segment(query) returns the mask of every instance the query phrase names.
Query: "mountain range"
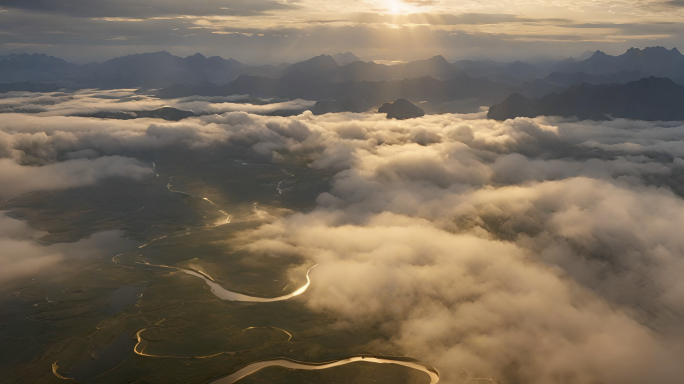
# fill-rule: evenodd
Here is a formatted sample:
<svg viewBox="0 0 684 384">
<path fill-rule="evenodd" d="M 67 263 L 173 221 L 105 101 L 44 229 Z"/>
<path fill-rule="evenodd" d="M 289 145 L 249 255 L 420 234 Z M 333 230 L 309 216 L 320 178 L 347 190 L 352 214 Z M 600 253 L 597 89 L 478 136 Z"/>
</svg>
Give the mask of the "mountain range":
<svg viewBox="0 0 684 384">
<path fill-rule="evenodd" d="M 248 95 L 252 97 L 316 100 L 354 100 L 355 104 L 350 111 L 358 111 L 360 103 L 370 108 L 388 101 L 400 98 L 437 105 L 453 101 L 468 101 L 467 108 L 472 110 L 484 105 L 490 105 L 503 100 L 512 93 L 517 92 L 530 97 L 540 97 L 554 91 L 562 91 L 565 87 L 557 86 L 541 81 L 528 82 L 516 87 L 503 83 L 497 83 L 483 77 L 475 78 L 465 75 L 460 75 L 443 80 L 428 76 L 398 80 L 376 81 L 347 81 L 343 82 L 319 81 L 315 77 L 299 76 L 285 76 L 279 79 L 242 75 L 234 81 L 224 85 L 203 84 L 194 86 L 184 85 L 177 85 L 159 90 L 157 95 L 162 98 L 176 98 L 194 95 L 207 96 Z M 340 111 L 338 105 L 332 110 Z"/>
<path fill-rule="evenodd" d="M 286 76 L 295 77 L 308 76 L 317 80 L 334 82 L 395 80 L 427 76 L 443 79 L 465 74 L 474 77 L 486 77 L 493 81 L 518 85 L 527 80 L 543 79 L 558 85 L 564 85 L 550 80 L 558 78 L 558 74 L 588 76 L 603 76 L 607 79 L 591 79 L 598 82 L 613 81 L 628 81 L 649 76 L 668 77 L 677 82 L 684 81 L 684 56 L 675 48 L 652 47 L 643 49 L 632 48 L 620 56 L 610 56 L 601 51 L 594 52 L 584 60 L 569 59 L 561 61 L 550 61 L 532 64 L 520 61 L 506 63 L 484 60 L 462 60 L 451 63 L 441 56 L 395 65 L 387 65 L 369 61 L 364 62 L 350 52 L 319 56 L 293 64 L 248 66 L 233 59 L 225 59 L 218 56 L 207 57 L 197 54 L 183 58 L 164 52 L 136 54 L 116 58 L 100 63 L 92 63 L 81 65 L 43 54 L 16 54 L 0 56 L 0 83 L 11 83 L 27 81 L 40 82 L 58 82 L 75 87 L 118 87 L 122 80 L 125 85 L 140 88 L 161 88 L 176 84 L 194 84 L 208 82 L 219 85 L 227 83 L 242 75 L 258 76 L 278 79 Z"/>
<path fill-rule="evenodd" d="M 428 113 L 477 111 L 480 106 L 500 103 L 514 93 L 532 100 L 554 93 L 561 93 L 570 87 L 581 84 L 601 85 L 624 84 L 652 76 L 665 77 L 684 84 L 684 56 L 675 48 L 652 47 L 643 49 L 631 48 L 622 55 L 612 56 L 600 51 L 588 52 L 579 59 L 530 63 L 520 61 L 505 63 L 483 60 L 463 60 L 451 63 L 441 56 L 394 65 L 381 64 L 371 61 L 363 62 L 351 52 L 320 56 L 292 64 L 268 65 L 246 65 L 235 60 L 197 54 L 181 58 L 166 52 L 147 53 L 124 56 L 100 63 L 76 64 L 44 54 L 17 54 L 0 56 L 0 92 L 17 91 L 52 91 L 62 88 L 78 89 L 89 88 L 134 88 L 166 98 L 196 95 L 212 96 L 240 94 L 258 97 L 329 101 L 317 111 L 346 109 L 355 110 L 375 108 L 385 102 L 401 98 L 420 103 Z"/>
<path fill-rule="evenodd" d="M 18 83 L 30 81 L 33 82 L 62 80 L 67 80 L 77 72 L 80 66 L 55 57 L 42 54 L 13 54 L 9 55 L 0 56 L 0 83 Z"/>
<path fill-rule="evenodd" d="M 667 77 L 677 82 L 684 82 L 684 57 L 676 47 L 669 50 L 662 47 L 650 47 L 645 49 L 631 48 L 621 55 L 617 56 L 611 56 L 601 51 L 597 51 L 589 58 L 581 61 L 560 63 L 554 70 L 565 73 L 571 73 L 582 72 L 591 75 L 609 75 L 625 71 L 632 72 L 639 71 L 645 76 Z"/>
<path fill-rule="evenodd" d="M 538 99 L 531 99 L 517 93 L 510 96 L 504 101 L 489 108 L 488 119 L 504 120 L 519 117 L 556 116 L 569 117 L 574 116 L 580 119 L 601 120 L 610 120 L 610 118 L 624 118 L 651 121 L 661 121 L 684 120 L 684 85 L 677 84 L 670 79 L 666 78 L 649 77 L 624 84 L 608 84 L 594 85 L 586 83 L 572 86 L 562 93 L 552 93 Z"/>
<path fill-rule="evenodd" d="M 335 55 L 336 59 L 332 56 L 322 55 L 300 62 L 292 64 L 248 66 L 232 59 L 224 59 L 218 56 L 206 57 L 198 53 L 184 58 L 173 55 L 167 52 L 156 52 L 124 56 L 100 63 L 91 63 L 80 65 L 42 54 L 25 54 L 0 56 L 0 83 L 36 82 L 53 83 L 72 88 L 142 88 L 151 89 L 168 87 L 177 84 L 195 85 L 205 83 L 224 84 L 234 80 L 241 75 L 256 76 L 277 79 L 285 77 L 294 80 L 305 77 L 323 81 L 341 82 L 348 81 L 378 81 L 429 76 L 440 78 L 446 78 L 459 74 L 458 70 L 441 56 L 398 65 L 387 65 L 361 61 L 350 52 Z"/>
</svg>

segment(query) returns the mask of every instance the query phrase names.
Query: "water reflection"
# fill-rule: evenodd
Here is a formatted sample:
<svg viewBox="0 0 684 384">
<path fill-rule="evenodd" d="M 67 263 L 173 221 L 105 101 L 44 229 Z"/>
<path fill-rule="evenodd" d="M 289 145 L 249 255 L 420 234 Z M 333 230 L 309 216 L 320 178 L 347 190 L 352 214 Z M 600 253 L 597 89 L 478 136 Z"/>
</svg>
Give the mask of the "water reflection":
<svg viewBox="0 0 684 384">
<path fill-rule="evenodd" d="M 193 276 L 198 277 L 204 280 L 206 284 L 210 286 L 212 294 L 223 300 L 230 301 L 253 302 L 273 302 L 286 300 L 304 293 L 308 288 L 310 284 L 309 271 L 316 266 L 315 265 L 306 272 L 307 283 L 296 291 L 287 295 L 274 298 L 263 298 L 246 295 L 227 290 L 216 283 L 211 279 L 207 278 L 206 274 L 190 270 L 180 269 L 182 271 Z"/>
<path fill-rule="evenodd" d="M 426 367 L 420 364 L 412 362 L 371 357 L 351 357 L 351 358 L 340 360 L 334 362 L 319 364 L 314 364 L 282 359 L 258 362 L 249 365 L 226 377 L 213 381 L 212 384 L 231 384 L 262 369 L 269 367 L 276 366 L 293 369 L 312 370 L 319 370 L 331 368 L 356 362 L 364 362 L 384 364 L 394 364 L 404 366 L 424 372 L 430 377 L 430 384 L 435 384 L 439 382 L 439 375 L 437 371 Z"/>
<path fill-rule="evenodd" d="M 206 273 L 193 270 L 188 270 L 180 268 L 163 265 L 152 264 L 145 261 L 135 263 L 156 267 L 166 268 L 178 270 L 190 275 L 200 278 L 211 288 L 211 292 L 217 297 L 223 300 L 230 301 L 253 302 L 274 302 L 287 300 L 296 296 L 300 295 L 306 291 L 310 285 L 311 281 L 309 275 L 310 271 L 317 265 L 315 265 L 308 269 L 306 275 L 307 283 L 296 291 L 286 295 L 273 298 L 264 298 L 251 296 L 242 294 L 225 289 L 217 283 L 208 275 Z"/>
<path fill-rule="evenodd" d="M 131 284 L 121 287 L 112 293 L 109 298 L 109 305 L 101 310 L 102 313 L 106 315 L 111 316 L 119 312 L 125 308 L 134 305 L 139 301 L 141 293 L 145 290 L 145 285 Z"/>
</svg>

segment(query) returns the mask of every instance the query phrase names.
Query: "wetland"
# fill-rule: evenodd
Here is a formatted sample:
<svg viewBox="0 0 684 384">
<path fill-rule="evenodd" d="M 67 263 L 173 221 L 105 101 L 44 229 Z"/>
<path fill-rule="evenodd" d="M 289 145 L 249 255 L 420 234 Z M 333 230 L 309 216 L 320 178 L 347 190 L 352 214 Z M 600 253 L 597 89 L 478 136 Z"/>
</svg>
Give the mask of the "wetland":
<svg viewBox="0 0 684 384">
<path fill-rule="evenodd" d="M 315 261 L 293 254 L 288 257 L 264 258 L 241 247 L 240 234 L 263 224 L 267 220 L 313 209 L 316 197 L 329 188 L 330 172 L 308 168 L 305 162 L 294 157 L 278 164 L 242 148 L 216 148 L 201 153 L 177 148 L 162 151 L 129 154 L 153 166 L 155 176 L 139 180 L 123 178 L 107 179 L 92 186 L 62 190 L 26 193 L 4 203 L 1 208 L 7 219 L 21 222 L 39 232 L 30 240 L 43 249 L 58 252 L 62 258 L 59 265 L 3 286 L 0 315 L 0 375 L 14 383 L 57 383 L 66 380 L 81 383 L 223 383 L 248 368 L 256 372 L 240 382 L 263 383 L 338 382 L 362 376 L 376 383 L 430 383 L 429 375 L 417 375 L 411 362 L 380 367 L 368 366 L 372 356 L 363 361 L 354 356 L 380 355 L 392 352 L 373 346 L 381 335 L 372 329 L 362 333 L 336 329 L 334 317 L 308 309 L 305 302 L 308 287 L 315 282 Z M 325 365 L 310 365 L 318 370 L 305 373 L 295 361 L 318 363 L 335 361 L 355 364 L 329 364 L 329 372 L 321 373 Z"/>
</svg>

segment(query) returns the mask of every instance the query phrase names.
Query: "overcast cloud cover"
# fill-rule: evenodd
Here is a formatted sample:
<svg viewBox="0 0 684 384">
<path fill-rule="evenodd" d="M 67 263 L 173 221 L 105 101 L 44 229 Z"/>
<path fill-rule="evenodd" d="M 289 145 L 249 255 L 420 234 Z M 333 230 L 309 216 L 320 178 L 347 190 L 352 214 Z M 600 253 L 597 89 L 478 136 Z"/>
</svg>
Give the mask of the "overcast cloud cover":
<svg viewBox="0 0 684 384">
<path fill-rule="evenodd" d="M 316 116 L 308 112 L 292 117 L 272 117 L 236 111 L 171 122 L 143 119 L 122 121 L 51 115 L 50 108 L 84 109 L 111 108 L 118 100 L 120 108 L 134 110 L 153 101 L 130 100 L 126 90 L 107 100 L 110 91 L 71 98 L 65 106 L 54 105 L 37 114 L 3 114 L 0 123 L 0 174 L 12 178 L 11 186 L 0 179 L 4 199 L 26 191 L 88 185 L 110 176 L 141 178 L 154 176 L 150 167 L 131 157 L 131 151 L 180 146 L 198 150 L 215 145 L 247 146 L 277 162 L 288 161 L 278 151 L 309 159 L 311 167 L 335 171 L 330 191 L 319 195 L 315 211 L 277 218 L 271 214 L 263 225 L 240 236 L 244 249 L 269 257 L 296 254 L 319 264 L 312 274 L 312 285 L 304 298 L 311 309 L 332 314 L 341 330 L 375 326 L 387 337 L 368 346 L 376 351 L 413 356 L 438 368 L 445 383 L 462 383 L 479 376 L 503 383 L 643 384 L 647 382 L 678 383 L 684 375 L 684 311 L 683 204 L 684 126 L 678 122 L 581 122 L 554 118 L 518 119 L 501 122 L 484 119 L 484 113 L 465 115 L 432 115 L 404 121 L 388 120 L 380 114 L 332 114 Z M 64 256 L 41 249 L 27 266 L 3 255 L 3 271 L 38 271 Z M 31 231 L 16 221 L 0 217 L 1 242 Z M 37 94 L 3 100 L 14 108 L 36 104 Z M 194 100 L 207 107 L 212 101 Z M 301 268 L 290 272 L 300 277 Z"/>
<path fill-rule="evenodd" d="M 318 0 L 202 0 L 191 2 L 176 0 L 70 0 L 60 1 L 38 0 L 0 0 L 0 54 L 16 52 L 41 52 L 79 61 L 102 60 L 125 54 L 165 50 L 182 55 L 200 53 L 233 58 L 248 63 L 293 62 L 324 53 L 333 54 L 342 51 L 352 51 L 364 59 L 401 60 L 420 59 L 440 54 L 449 59 L 487 56 L 496 59 L 528 58 L 535 55 L 578 56 L 588 49 L 620 53 L 632 46 L 682 46 L 682 5 L 681 1 L 643 0 L 599 0 L 590 2 L 537 0 L 531 1 L 460 1 L 344 0 L 333 2 Z"/>
</svg>

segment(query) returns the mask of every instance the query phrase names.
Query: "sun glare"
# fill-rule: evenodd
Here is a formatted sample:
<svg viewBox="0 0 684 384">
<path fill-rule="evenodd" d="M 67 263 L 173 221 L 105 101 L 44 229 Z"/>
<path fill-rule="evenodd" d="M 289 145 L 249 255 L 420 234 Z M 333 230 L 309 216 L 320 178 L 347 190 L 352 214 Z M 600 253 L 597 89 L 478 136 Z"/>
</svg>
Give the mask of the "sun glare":
<svg viewBox="0 0 684 384">
<path fill-rule="evenodd" d="M 387 6 L 389 10 L 390 13 L 393 14 L 397 15 L 407 13 L 407 11 L 404 3 L 399 0 L 387 0 Z"/>
</svg>

